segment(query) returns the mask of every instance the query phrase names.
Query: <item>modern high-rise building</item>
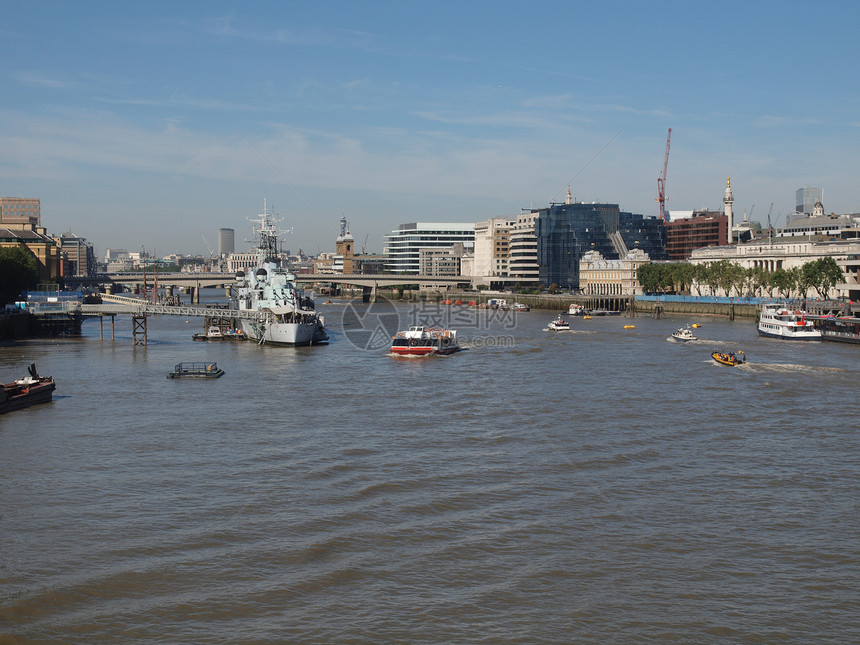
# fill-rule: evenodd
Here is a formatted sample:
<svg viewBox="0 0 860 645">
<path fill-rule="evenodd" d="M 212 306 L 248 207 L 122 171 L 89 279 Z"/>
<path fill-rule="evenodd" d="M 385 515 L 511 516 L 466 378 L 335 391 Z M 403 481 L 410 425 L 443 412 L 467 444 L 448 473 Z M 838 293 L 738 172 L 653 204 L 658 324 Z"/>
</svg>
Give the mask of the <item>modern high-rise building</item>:
<svg viewBox="0 0 860 645">
<path fill-rule="evenodd" d="M 608 260 L 626 257 L 629 252 L 638 249 L 647 254 L 652 261 L 667 260 L 665 224 L 661 219 L 620 211 L 618 204 L 572 202 L 569 198 L 565 204 L 553 204 L 548 208 L 540 209 L 535 225 L 540 282 L 546 286 L 554 284 L 563 289 L 579 289 L 580 260 L 586 252 L 595 251 Z"/>
<path fill-rule="evenodd" d="M 235 252 L 235 233 L 233 228 L 220 228 L 218 231 L 218 252 L 219 256 L 224 257 L 229 255 Z"/>
<path fill-rule="evenodd" d="M 814 187 L 805 187 L 797 189 L 796 194 L 796 212 L 808 215 L 813 215 L 813 210 L 816 203 L 822 201 L 823 195 L 823 189 Z"/>
<path fill-rule="evenodd" d="M 537 261 L 537 239 L 535 235 L 535 222 L 539 213 L 533 211 L 522 213 L 518 216 L 511 230 L 510 249 L 509 276 L 525 280 L 531 279 L 536 284 L 539 280 L 539 269 Z"/>
<path fill-rule="evenodd" d="M 393 273 L 419 274 L 420 266 L 420 250 L 429 248 L 438 249 L 450 248 L 456 243 L 462 243 L 465 249 L 472 250 L 474 246 L 474 223 L 425 223 L 419 222 L 400 225 L 399 229 L 386 236 L 387 240 L 384 252 L 387 258 L 386 269 Z"/>
<path fill-rule="evenodd" d="M 34 198 L 0 197 L 0 223 L 17 224 L 32 224 L 38 226 L 40 225 L 40 198 Z"/>
</svg>

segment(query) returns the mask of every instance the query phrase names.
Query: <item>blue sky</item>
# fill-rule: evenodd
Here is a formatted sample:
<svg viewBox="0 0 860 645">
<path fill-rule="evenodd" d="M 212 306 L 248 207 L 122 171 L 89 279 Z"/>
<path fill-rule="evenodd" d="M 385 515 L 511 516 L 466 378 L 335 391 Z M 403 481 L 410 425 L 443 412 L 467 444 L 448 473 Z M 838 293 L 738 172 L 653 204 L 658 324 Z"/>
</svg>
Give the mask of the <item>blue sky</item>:
<svg viewBox="0 0 860 645">
<path fill-rule="evenodd" d="M 251 236 L 250 222 L 267 198 L 292 232 L 284 240 L 290 250 L 332 251 L 340 217 L 345 215 L 359 247 L 381 252 L 385 234 L 410 221 L 477 221 L 563 200 L 569 183 L 577 200 L 619 203 L 622 209 L 654 216 L 668 128 L 673 128 L 667 183 L 668 209 L 720 208 L 726 177 L 731 176 L 736 212 L 765 222 L 771 202 L 776 223 L 792 212 L 797 187 L 822 187 L 827 212 L 860 212 L 860 39 L 860 2 L 734 2 L 532 2 L 510 6 L 496 2 L 145 2 L 6 2 L 0 7 L 0 73 L 4 87 L 0 104 L 0 195 L 42 198 L 42 220 L 51 233 L 73 232 L 92 241 L 100 257 L 106 248 L 155 249 L 159 254 L 208 252 L 220 227 L 235 228 L 238 248 Z"/>
</svg>

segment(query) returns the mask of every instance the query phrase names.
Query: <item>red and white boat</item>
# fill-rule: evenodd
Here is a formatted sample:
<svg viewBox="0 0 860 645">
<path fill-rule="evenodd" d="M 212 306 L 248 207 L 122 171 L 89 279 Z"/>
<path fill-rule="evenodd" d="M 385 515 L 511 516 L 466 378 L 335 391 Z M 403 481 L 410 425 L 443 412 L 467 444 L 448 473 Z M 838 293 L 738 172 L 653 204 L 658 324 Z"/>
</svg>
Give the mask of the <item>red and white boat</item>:
<svg viewBox="0 0 860 645">
<path fill-rule="evenodd" d="M 404 331 L 400 331 L 393 337 L 390 351 L 391 355 L 406 356 L 423 356 L 446 355 L 454 353 L 461 349 L 457 342 L 457 332 L 453 330 L 415 325 Z"/>
</svg>

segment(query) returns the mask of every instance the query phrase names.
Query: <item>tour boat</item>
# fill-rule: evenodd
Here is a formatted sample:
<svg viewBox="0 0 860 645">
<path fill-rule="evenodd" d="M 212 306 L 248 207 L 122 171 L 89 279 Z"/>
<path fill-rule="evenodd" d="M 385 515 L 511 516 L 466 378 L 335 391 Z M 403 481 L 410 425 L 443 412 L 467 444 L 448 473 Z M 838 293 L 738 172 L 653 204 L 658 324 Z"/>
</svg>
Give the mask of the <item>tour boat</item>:
<svg viewBox="0 0 860 645">
<path fill-rule="evenodd" d="M 573 303 L 569 305 L 568 314 L 571 315 L 581 315 L 585 314 L 585 308 L 581 305 Z"/>
<path fill-rule="evenodd" d="M 746 361 L 745 355 L 743 351 L 739 351 L 737 352 L 728 353 L 718 352 L 713 352 L 711 355 L 715 361 L 721 364 L 731 366 L 737 366 L 745 363 Z"/>
<path fill-rule="evenodd" d="M 33 405 L 50 402 L 56 386 L 52 377 L 39 377 L 36 371 L 35 364 L 31 363 L 28 369 L 29 375 L 7 384 L 3 384 L 0 393 L 0 414 L 14 410 L 22 409 Z"/>
<path fill-rule="evenodd" d="M 446 355 L 454 353 L 460 350 L 457 340 L 457 332 L 454 330 L 416 325 L 405 331 L 400 331 L 392 337 L 391 354 L 401 356 L 425 356 Z"/>
<path fill-rule="evenodd" d="M 672 338 L 680 342 L 694 341 L 698 340 L 696 336 L 694 336 L 692 330 L 688 327 L 683 327 L 672 333 Z"/>
<path fill-rule="evenodd" d="M 555 331 L 559 331 L 570 330 L 570 324 L 559 315 L 556 319 L 550 322 L 547 327 L 550 330 Z"/>
<path fill-rule="evenodd" d="M 766 304 L 762 309 L 758 325 L 758 333 L 763 336 L 782 339 L 805 340 L 821 340 L 821 332 L 814 327 L 812 320 L 808 320 L 804 311 L 790 309 L 784 304 Z"/>
</svg>

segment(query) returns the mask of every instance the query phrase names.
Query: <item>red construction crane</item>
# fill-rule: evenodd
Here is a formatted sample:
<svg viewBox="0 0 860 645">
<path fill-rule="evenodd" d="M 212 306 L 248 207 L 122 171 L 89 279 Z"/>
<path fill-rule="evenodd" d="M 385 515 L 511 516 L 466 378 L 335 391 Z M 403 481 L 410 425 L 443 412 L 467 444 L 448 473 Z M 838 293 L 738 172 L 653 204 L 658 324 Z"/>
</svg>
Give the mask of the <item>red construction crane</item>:
<svg viewBox="0 0 860 645">
<path fill-rule="evenodd" d="M 664 222 L 666 221 L 665 204 L 666 199 L 665 190 L 671 135 L 671 127 L 668 131 L 662 176 L 658 178 L 657 182 L 658 186 L 658 191 L 657 200 L 659 203 L 659 213 L 660 217 Z"/>
</svg>

